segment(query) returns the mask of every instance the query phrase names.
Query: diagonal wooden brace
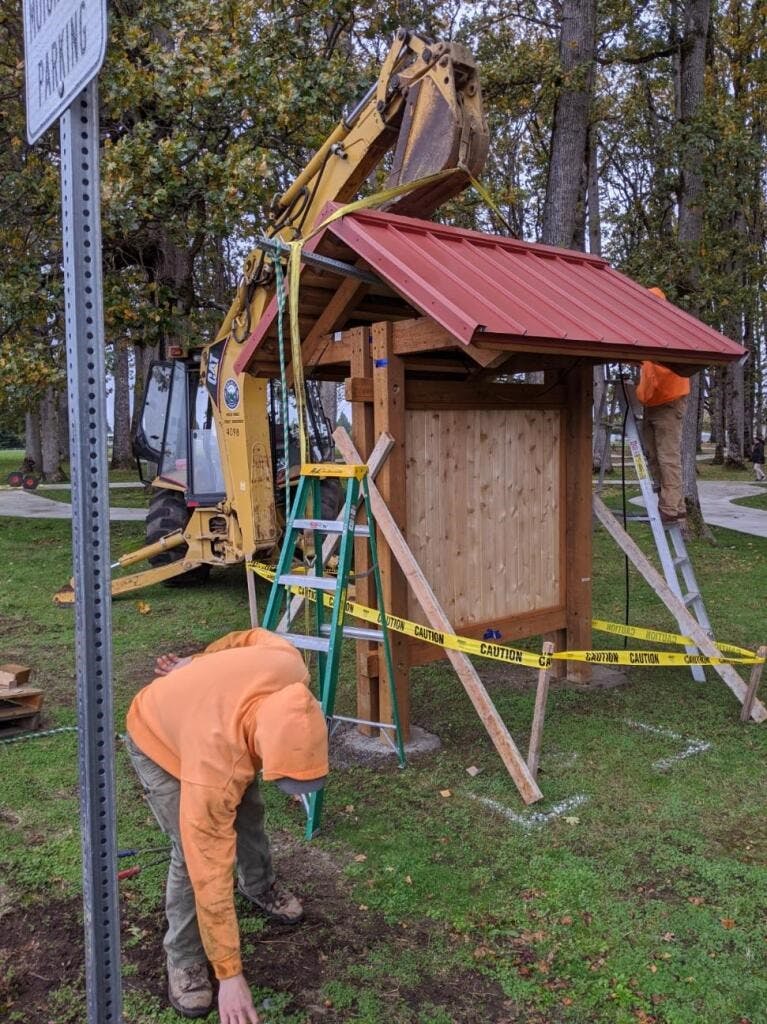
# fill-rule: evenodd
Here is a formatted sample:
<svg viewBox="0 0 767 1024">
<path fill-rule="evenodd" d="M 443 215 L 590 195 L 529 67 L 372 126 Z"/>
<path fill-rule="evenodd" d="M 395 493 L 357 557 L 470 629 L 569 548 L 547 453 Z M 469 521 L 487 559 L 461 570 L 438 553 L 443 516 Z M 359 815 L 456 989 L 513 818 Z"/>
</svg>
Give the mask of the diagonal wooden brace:
<svg viewBox="0 0 767 1024">
<path fill-rule="evenodd" d="M 525 803 L 530 804 L 542 799 L 542 794 L 469 658 L 460 652 L 447 649 L 446 653 Z M 386 540 L 430 624 L 435 630 L 454 633 L 452 626 L 375 485 L 370 481 L 369 489 L 372 512 L 377 526 Z M 340 427 L 332 434 L 346 463 L 360 463 L 360 456 L 346 430 Z"/>
<path fill-rule="evenodd" d="M 717 658 L 724 657 L 707 633 L 690 613 L 686 606 L 672 591 L 665 580 L 649 561 L 638 546 L 599 497 L 593 495 L 593 509 L 600 522 L 624 552 L 675 618 L 684 634 L 692 638 L 698 648 L 708 657 Z M 748 687 L 731 664 L 714 664 L 713 668 L 735 695 L 742 705 L 748 694 Z M 754 699 L 751 709 L 751 717 L 756 723 L 767 720 L 767 710 L 760 701 Z"/>
</svg>

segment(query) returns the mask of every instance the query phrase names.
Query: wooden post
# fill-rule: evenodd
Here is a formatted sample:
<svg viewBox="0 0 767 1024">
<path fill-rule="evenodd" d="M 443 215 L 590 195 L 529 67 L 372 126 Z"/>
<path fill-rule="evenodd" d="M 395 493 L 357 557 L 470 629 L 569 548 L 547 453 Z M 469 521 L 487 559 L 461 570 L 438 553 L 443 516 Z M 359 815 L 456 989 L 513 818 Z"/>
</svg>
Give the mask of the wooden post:
<svg viewBox="0 0 767 1024">
<path fill-rule="evenodd" d="M 526 804 L 541 800 L 543 795 L 531 775 L 523 758 L 467 655 L 447 648 L 446 653 L 500 756 Z M 386 540 L 405 576 L 431 627 L 439 631 L 454 633 L 453 627 L 427 580 L 376 486 L 371 482 L 369 486 L 372 509 L 379 531 Z M 340 426 L 333 435 L 346 463 L 357 463 L 361 460 L 347 432 Z"/>
<path fill-rule="evenodd" d="M 566 589 L 566 649 L 577 650 L 592 649 L 592 630 L 592 412 L 593 376 L 591 363 L 586 361 L 571 369 L 567 376 L 567 402 L 564 471 L 566 475 L 565 573 Z M 587 663 L 567 662 L 567 678 L 576 682 L 588 682 L 592 678 L 591 666 Z"/>
<path fill-rule="evenodd" d="M 650 562 L 638 546 L 599 497 L 593 495 L 593 507 L 599 521 L 629 558 L 647 582 L 676 619 L 681 633 L 691 638 L 703 654 L 713 658 L 723 658 L 722 653 L 683 603 L 670 588 L 663 577 Z M 741 702 L 746 701 L 748 689 L 738 673 L 731 664 L 724 663 L 711 666 Z M 750 716 L 755 722 L 767 721 L 767 708 L 753 695 Z"/>
<path fill-rule="evenodd" d="M 357 717 L 370 721 L 380 721 L 378 663 L 376 644 L 361 641 L 356 644 L 357 676 Z M 363 458 L 367 459 L 373 450 L 375 434 L 372 404 L 361 401 L 352 403 L 352 422 L 351 433 L 355 446 Z M 368 327 L 360 327 L 347 332 L 350 342 L 350 377 L 372 380 L 372 360 Z M 355 600 L 371 608 L 375 606 L 375 586 L 369 571 L 370 565 L 368 544 L 366 538 L 357 538 L 355 542 L 355 572 L 358 577 L 355 583 Z M 366 735 L 375 735 L 379 731 L 369 726 L 359 726 L 360 731 Z M 365 524 L 365 514 L 361 508 L 357 522 Z"/>
<path fill-rule="evenodd" d="M 740 720 L 745 723 L 749 721 L 751 716 L 752 707 L 754 703 L 764 667 L 763 663 L 753 665 L 747 691 L 743 703 Z M 757 651 L 757 657 L 764 659 L 767 655 L 767 646 L 760 646 Z"/>
<path fill-rule="evenodd" d="M 533 779 L 537 780 L 538 769 L 546 706 L 552 667 L 556 662 L 550 662 L 547 666 L 541 667 L 539 671 L 535 705 L 527 761 L 528 768 Z M 543 645 L 542 650 L 544 655 L 550 655 L 554 650 L 554 644 L 546 640 Z"/>
<path fill-rule="evenodd" d="M 404 533 L 406 528 L 405 387 L 404 365 L 401 357 L 394 355 L 392 323 L 382 322 L 373 326 L 372 339 L 374 431 L 376 436 L 386 432 L 394 438 L 395 445 L 379 476 L 378 485 L 381 496 L 399 529 Z M 408 597 L 407 582 L 388 543 L 379 530 L 378 545 L 384 604 L 387 612 L 406 617 L 408 613 Z M 400 721 L 404 741 L 410 738 L 410 722 L 409 668 L 406 636 L 392 632 L 390 637 Z M 380 721 L 392 721 L 392 711 L 388 686 L 384 686 L 379 670 L 379 697 Z"/>
</svg>

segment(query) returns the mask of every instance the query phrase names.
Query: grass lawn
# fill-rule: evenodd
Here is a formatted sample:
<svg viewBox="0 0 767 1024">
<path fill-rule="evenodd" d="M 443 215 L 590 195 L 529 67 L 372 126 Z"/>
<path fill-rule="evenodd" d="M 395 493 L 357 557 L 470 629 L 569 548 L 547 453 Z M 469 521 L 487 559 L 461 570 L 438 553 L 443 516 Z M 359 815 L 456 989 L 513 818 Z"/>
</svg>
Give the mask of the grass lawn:
<svg viewBox="0 0 767 1024">
<path fill-rule="evenodd" d="M 306 898 L 307 921 L 294 930 L 268 925 L 240 904 L 245 966 L 268 1024 L 448 1024 L 452 1021 L 503 1024 L 765 1024 L 767 1020 L 767 843 L 766 726 L 740 725 L 737 702 L 710 669 L 708 684 L 695 684 L 686 670 L 631 669 L 623 685 L 589 691 L 555 687 L 550 698 L 541 764 L 542 805 L 525 810 L 453 673 L 442 664 L 413 671 L 414 721 L 440 737 L 443 749 L 400 770 L 344 761 L 332 772 L 322 835 L 308 845 L 301 840 L 302 814 L 270 785 L 265 788 L 279 874 Z M 0 746 L 0 1020 L 13 1024 L 84 1023 L 76 740 L 66 733 Z M 54 607 L 50 595 L 69 577 L 70 525 L 67 521 L 3 519 L 0 533 L 2 660 L 29 663 L 46 694 L 45 727 L 72 725 L 75 721 L 73 613 Z M 116 728 L 121 731 L 129 700 L 148 680 L 158 651 L 187 652 L 248 621 L 243 572 L 213 573 L 209 586 L 184 590 L 155 588 L 113 603 Z M 718 639 L 754 648 L 765 641 L 766 541 L 717 529 L 717 547 L 691 542 L 691 553 Z M 162 948 L 164 867 L 159 864 L 120 884 L 126 1023 L 169 1024 L 180 1020 L 165 1003 Z M 534 672 L 478 661 L 491 695 L 524 751 L 532 713 Z M 162 843 L 122 750 L 117 752 L 119 846 L 148 847 Z M 611 540 L 597 531 L 594 564 L 594 614 L 620 622 L 625 607 L 624 562 Z M 675 630 L 670 616 L 632 570 L 629 603 L 632 623 Z M 112 558 L 143 542 L 142 523 L 112 524 Z M 343 704 L 352 708 L 352 651 L 344 653 Z M 688 747 L 694 739 L 710 745 L 700 753 L 658 767 Z M 648 528 L 632 525 L 631 532 L 649 551 Z M 614 646 L 611 638 L 594 634 L 597 646 Z M 545 817 L 564 802 L 566 813 Z"/>
<path fill-rule="evenodd" d="M 763 510 L 767 510 L 767 489 L 765 493 L 744 498 L 740 498 L 732 503 L 736 504 Z"/>
</svg>

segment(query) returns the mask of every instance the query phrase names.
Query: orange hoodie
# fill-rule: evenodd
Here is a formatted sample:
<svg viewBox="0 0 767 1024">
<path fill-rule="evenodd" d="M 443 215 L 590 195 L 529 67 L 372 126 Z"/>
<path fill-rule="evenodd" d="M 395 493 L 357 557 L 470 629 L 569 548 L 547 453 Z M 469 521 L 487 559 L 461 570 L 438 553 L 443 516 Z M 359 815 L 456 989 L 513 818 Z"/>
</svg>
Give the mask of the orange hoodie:
<svg viewBox="0 0 767 1024">
<path fill-rule="evenodd" d="M 230 635 L 210 646 L 217 648 L 225 642 L 235 645 L 198 656 L 189 664 L 156 679 L 136 695 L 127 715 L 127 728 L 133 742 L 146 755 L 180 781 L 180 829 L 182 848 L 195 895 L 198 925 L 205 950 L 219 980 L 241 974 L 238 924 L 235 913 L 232 877 L 236 846 L 234 821 L 241 798 L 261 767 L 266 780 L 287 776 L 310 780 L 328 773 L 327 726 L 319 704 L 308 688 L 308 674 L 300 654 L 288 641 L 265 630 L 257 629 Z"/>
<path fill-rule="evenodd" d="M 653 407 L 667 404 L 690 393 L 690 380 L 678 375 L 671 370 L 659 364 L 649 361 L 642 361 L 640 371 L 640 379 L 636 391 L 637 397 L 642 404 L 648 407 Z"/>
</svg>

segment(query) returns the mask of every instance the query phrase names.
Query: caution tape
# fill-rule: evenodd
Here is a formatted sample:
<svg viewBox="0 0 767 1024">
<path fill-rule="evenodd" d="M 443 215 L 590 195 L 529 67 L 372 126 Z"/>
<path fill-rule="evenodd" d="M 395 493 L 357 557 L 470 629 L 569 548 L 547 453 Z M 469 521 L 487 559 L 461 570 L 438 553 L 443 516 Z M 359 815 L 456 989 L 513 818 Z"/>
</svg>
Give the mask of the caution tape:
<svg viewBox="0 0 767 1024">
<path fill-rule="evenodd" d="M 551 656 L 535 654 L 505 645 L 461 636 L 434 629 L 386 612 L 385 621 L 388 629 L 434 645 L 503 662 L 536 668 L 549 667 Z M 343 615 L 349 615 L 374 625 L 381 625 L 380 611 L 346 600 Z M 249 562 L 247 567 L 263 578 L 273 582 L 276 574 L 273 568 L 258 562 Z M 316 592 L 311 588 L 291 584 L 287 589 L 292 593 L 300 595 L 311 601 L 316 601 Z M 322 601 L 328 608 L 333 606 L 333 596 L 325 594 Z"/>
<path fill-rule="evenodd" d="M 647 640 L 651 642 L 673 644 L 684 646 L 696 646 L 694 639 L 690 637 L 678 634 L 600 620 L 592 620 L 592 627 L 597 630 L 629 637 Z M 716 646 L 720 650 L 730 652 L 752 660 L 755 664 L 758 660 L 753 653 L 747 649 L 734 645 L 716 642 Z"/>
<path fill-rule="evenodd" d="M 721 644 L 719 648 L 740 652 L 740 656 L 723 658 L 677 652 L 664 652 L 629 650 L 602 650 L 562 651 L 551 654 L 536 654 L 501 643 L 470 638 L 434 629 L 386 612 L 385 621 L 388 629 L 434 645 L 487 659 L 534 668 L 548 668 L 553 660 L 579 661 L 596 664 L 654 667 L 669 666 L 711 665 L 728 663 L 763 664 L 765 660 L 742 648 Z M 594 620 L 592 626 L 604 632 L 621 633 L 659 642 L 678 643 L 695 646 L 692 639 L 681 635 Z M 346 600 L 343 613 L 375 625 L 381 625 L 381 618 L 378 610 Z M 276 575 L 274 568 L 263 563 L 253 561 L 246 564 L 248 568 L 264 579 L 273 581 Z M 286 589 L 311 601 L 317 601 L 315 589 L 291 584 Z M 333 595 L 322 595 L 326 607 L 333 607 Z"/>
</svg>

